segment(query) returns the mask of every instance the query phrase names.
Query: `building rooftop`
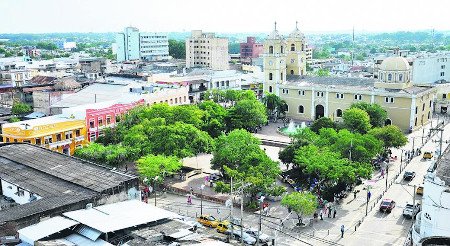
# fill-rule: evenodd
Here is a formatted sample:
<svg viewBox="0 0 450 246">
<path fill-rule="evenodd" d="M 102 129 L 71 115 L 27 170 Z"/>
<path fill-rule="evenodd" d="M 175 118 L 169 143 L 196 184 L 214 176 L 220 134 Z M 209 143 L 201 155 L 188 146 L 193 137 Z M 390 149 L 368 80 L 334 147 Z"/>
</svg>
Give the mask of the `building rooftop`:
<svg viewBox="0 0 450 246">
<path fill-rule="evenodd" d="M 450 186 L 450 151 L 447 149 L 443 154 L 440 159 L 441 160 L 438 160 L 436 168 L 436 176 L 443 181 L 444 181 L 447 186 Z"/>
<path fill-rule="evenodd" d="M 21 129 L 22 130 L 30 130 L 34 128 L 34 127 L 63 122 L 74 121 L 79 121 L 79 119 L 72 118 L 62 115 L 54 115 L 52 116 L 44 117 L 33 119 L 10 123 L 5 124 L 1 127 L 4 128 L 17 127 Z"/>
</svg>

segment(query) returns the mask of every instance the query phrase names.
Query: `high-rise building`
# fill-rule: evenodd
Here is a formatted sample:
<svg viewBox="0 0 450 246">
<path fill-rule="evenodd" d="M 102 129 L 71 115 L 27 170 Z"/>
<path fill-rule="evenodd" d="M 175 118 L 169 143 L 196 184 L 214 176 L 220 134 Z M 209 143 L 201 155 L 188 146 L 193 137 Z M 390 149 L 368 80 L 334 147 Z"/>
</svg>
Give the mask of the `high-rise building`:
<svg viewBox="0 0 450 246">
<path fill-rule="evenodd" d="M 139 59 L 151 61 L 167 60 L 169 56 L 168 45 L 168 40 L 167 35 L 160 33 L 139 32 L 139 29 L 132 27 L 126 27 L 123 32 L 117 33 L 116 37 L 117 49 L 117 60 L 120 61 L 139 60 Z"/>
<path fill-rule="evenodd" d="M 215 37 L 215 33 L 204 33 L 200 30 L 193 30 L 190 38 L 186 40 L 186 68 L 197 67 L 205 67 L 209 68 L 213 70 L 225 70 L 229 69 L 228 40 L 227 38 L 223 38 Z"/>
<path fill-rule="evenodd" d="M 240 53 L 241 59 L 254 58 L 258 58 L 259 56 L 263 51 L 263 44 L 259 43 L 256 42 L 255 37 L 247 37 L 247 42 L 245 43 L 240 43 Z"/>
</svg>

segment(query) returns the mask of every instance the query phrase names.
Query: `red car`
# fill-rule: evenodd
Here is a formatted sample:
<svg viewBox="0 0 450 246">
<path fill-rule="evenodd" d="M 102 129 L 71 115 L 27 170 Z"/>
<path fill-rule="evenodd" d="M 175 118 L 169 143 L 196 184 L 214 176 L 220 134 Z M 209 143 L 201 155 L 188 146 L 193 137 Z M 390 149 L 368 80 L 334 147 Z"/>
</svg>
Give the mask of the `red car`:
<svg viewBox="0 0 450 246">
<path fill-rule="evenodd" d="M 396 202 L 391 199 L 383 199 L 380 205 L 380 211 L 382 212 L 386 212 L 390 213 L 395 206 Z"/>
</svg>

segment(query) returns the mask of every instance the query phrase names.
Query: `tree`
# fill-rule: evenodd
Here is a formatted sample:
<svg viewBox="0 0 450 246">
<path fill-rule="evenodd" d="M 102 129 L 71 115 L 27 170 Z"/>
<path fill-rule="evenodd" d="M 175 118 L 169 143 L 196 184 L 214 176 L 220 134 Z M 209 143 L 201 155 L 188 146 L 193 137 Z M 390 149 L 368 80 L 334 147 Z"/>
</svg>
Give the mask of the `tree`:
<svg viewBox="0 0 450 246">
<path fill-rule="evenodd" d="M 364 102 L 359 102 L 351 105 L 351 108 L 358 108 L 363 110 L 368 113 L 368 114 L 370 118 L 370 124 L 374 127 L 383 127 L 387 118 L 387 112 L 380 105 L 376 104 L 371 104 Z"/>
<path fill-rule="evenodd" d="M 290 144 L 285 148 L 282 149 L 279 153 L 279 160 L 287 166 L 287 169 L 289 169 L 289 165 L 292 163 L 294 163 L 295 154 L 296 150 L 303 146 L 309 145 L 308 144 L 308 142 L 304 140 L 297 140 Z"/>
<path fill-rule="evenodd" d="M 111 145 L 105 146 L 101 144 L 97 143 L 91 143 L 91 144 L 82 148 L 76 149 L 75 156 L 85 159 L 101 164 L 105 164 L 111 166 L 119 166 L 123 164 L 128 161 L 131 153 L 127 147 L 120 145 Z"/>
<path fill-rule="evenodd" d="M 348 129 L 353 132 L 358 132 L 363 134 L 367 132 L 371 128 L 369 115 L 365 111 L 358 108 L 351 108 L 346 110 L 345 110 L 343 114 L 344 126 Z"/>
<path fill-rule="evenodd" d="M 323 69 L 321 68 L 315 72 L 315 75 L 319 77 L 329 77 L 330 75 L 330 73 L 328 69 Z"/>
<path fill-rule="evenodd" d="M 407 139 L 402 132 L 397 126 L 393 125 L 390 125 L 379 128 L 375 128 L 369 131 L 369 134 L 382 141 L 383 143 L 384 148 L 386 149 L 393 148 L 391 147 L 397 148 L 401 147 L 405 145 L 407 141 Z"/>
<path fill-rule="evenodd" d="M 11 113 L 15 115 L 20 115 L 31 112 L 32 111 L 32 107 L 27 104 L 19 102 L 14 102 L 11 111 Z"/>
<path fill-rule="evenodd" d="M 178 41 L 173 39 L 169 39 L 169 55 L 176 59 L 186 59 L 186 51 L 185 42 L 183 41 Z"/>
<path fill-rule="evenodd" d="M 267 116 L 265 106 L 260 102 L 256 100 L 243 99 L 245 100 L 238 101 L 235 106 L 229 109 L 228 113 L 227 122 L 228 129 L 245 129 L 250 131 L 254 131 L 258 127 L 267 123 Z"/>
<path fill-rule="evenodd" d="M 263 104 L 265 105 L 269 115 L 272 115 L 274 112 L 278 107 L 281 102 L 281 99 L 276 94 L 270 93 L 266 93 L 262 99 Z"/>
<path fill-rule="evenodd" d="M 330 118 L 326 117 L 321 117 L 313 122 L 310 128 L 313 132 L 318 133 L 319 133 L 319 130 L 323 128 L 334 128 L 336 127 L 335 124 Z"/>
<path fill-rule="evenodd" d="M 298 220 L 299 220 L 298 225 L 304 225 L 302 219 L 303 221 L 303 216 L 308 216 L 314 214 L 318 206 L 317 197 L 313 194 L 309 192 L 293 192 L 283 197 L 281 201 L 281 205 L 282 205 L 293 211 L 297 214 Z"/>
<path fill-rule="evenodd" d="M 167 176 L 175 173 L 182 168 L 182 162 L 177 157 L 173 156 L 155 155 L 149 154 L 137 160 L 137 169 L 140 175 L 149 178 L 147 179 L 152 179 L 159 175 L 161 181 Z"/>
<path fill-rule="evenodd" d="M 212 138 L 220 136 L 225 129 L 226 126 L 225 121 L 228 112 L 220 105 L 212 101 L 209 100 L 201 102 L 198 106 L 204 113 L 202 130 L 207 132 Z"/>
</svg>

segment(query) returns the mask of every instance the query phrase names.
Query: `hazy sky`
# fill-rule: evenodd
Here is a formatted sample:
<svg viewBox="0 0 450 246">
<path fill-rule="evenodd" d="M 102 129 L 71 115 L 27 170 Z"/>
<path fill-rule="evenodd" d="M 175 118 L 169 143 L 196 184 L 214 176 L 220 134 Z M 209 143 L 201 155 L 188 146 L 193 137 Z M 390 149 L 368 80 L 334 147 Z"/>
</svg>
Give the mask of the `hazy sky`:
<svg viewBox="0 0 450 246">
<path fill-rule="evenodd" d="M 143 31 L 189 31 L 193 29 L 202 29 L 206 31 L 223 32 L 270 32 L 273 28 L 273 22 L 277 21 L 279 29 L 284 33 L 293 30 L 298 19 L 300 29 L 306 32 L 348 31 L 354 26 L 356 31 L 375 31 L 420 30 L 434 28 L 438 30 L 450 30 L 450 1 L 446 0 L 304 0 L 147 0 L 0 0 L 0 33 L 32 33 L 55 32 L 101 32 L 120 31 L 126 26 L 131 25 L 137 27 Z"/>
</svg>

